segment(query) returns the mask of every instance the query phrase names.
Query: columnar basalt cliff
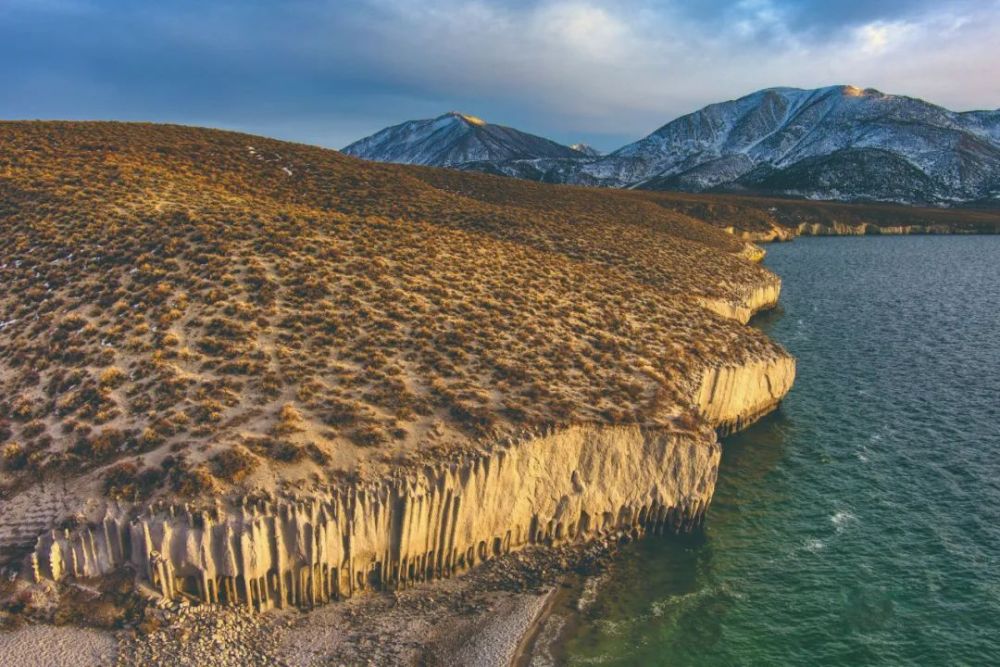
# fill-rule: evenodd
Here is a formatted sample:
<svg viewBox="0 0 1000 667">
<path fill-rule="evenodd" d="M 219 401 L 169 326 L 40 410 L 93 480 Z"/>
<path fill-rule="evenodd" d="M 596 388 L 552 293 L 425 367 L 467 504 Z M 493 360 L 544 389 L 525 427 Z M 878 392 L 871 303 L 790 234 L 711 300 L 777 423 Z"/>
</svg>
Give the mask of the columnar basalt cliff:
<svg viewBox="0 0 1000 667">
<path fill-rule="evenodd" d="M 34 557 L 36 578 L 98 577 L 130 562 L 140 579 L 168 599 L 184 594 L 206 602 L 242 604 L 258 609 L 287 605 L 311 606 L 370 588 L 392 588 L 461 571 L 482 561 L 533 544 L 547 545 L 590 539 L 622 530 L 631 533 L 688 531 L 701 523 L 714 491 L 721 449 L 711 431 L 579 426 L 473 456 L 464 462 L 436 467 L 374 487 L 351 487 L 344 491 L 279 502 L 249 502 L 240 507 L 202 510 L 155 507 L 133 519 L 126 508 L 113 504 L 100 524 L 69 531 L 54 531 L 40 538 Z"/>
<path fill-rule="evenodd" d="M 740 364 L 722 363 L 708 367 L 702 372 L 697 391 L 696 404 L 703 418 L 715 427 L 720 435 L 727 435 L 744 429 L 779 407 L 781 401 L 793 385 L 796 372 L 795 359 L 786 353 Z M 747 324 L 756 313 L 776 307 L 779 299 L 781 286 L 780 279 L 775 279 L 752 289 L 745 293 L 742 299 L 731 302 L 704 299 L 704 306 L 722 316 Z"/>
</svg>

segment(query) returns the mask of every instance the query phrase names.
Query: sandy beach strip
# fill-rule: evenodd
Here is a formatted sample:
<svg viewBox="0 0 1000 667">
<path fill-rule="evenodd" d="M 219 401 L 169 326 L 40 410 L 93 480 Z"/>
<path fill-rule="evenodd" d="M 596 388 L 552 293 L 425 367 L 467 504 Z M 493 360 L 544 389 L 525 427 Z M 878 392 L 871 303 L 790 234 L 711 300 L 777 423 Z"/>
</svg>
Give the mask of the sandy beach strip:
<svg viewBox="0 0 1000 667">
<path fill-rule="evenodd" d="M 542 594 L 522 594 L 514 595 L 500 603 L 489 614 L 485 614 L 466 632 L 464 640 L 445 648 L 446 656 L 442 656 L 441 664 L 474 665 L 505 667 L 514 664 L 525 647 L 525 639 L 530 636 L 556 594 L 557 589 L 553 588 Z"/>
<path fill-rule="evenodd" d="M 26 625 L 11 631 L 0 632 L 0 665 L 7 667 L 103 667 L 114 663 L 117 643 L 112 633 L 97 630 L 68 626 Z"/>
</svg>

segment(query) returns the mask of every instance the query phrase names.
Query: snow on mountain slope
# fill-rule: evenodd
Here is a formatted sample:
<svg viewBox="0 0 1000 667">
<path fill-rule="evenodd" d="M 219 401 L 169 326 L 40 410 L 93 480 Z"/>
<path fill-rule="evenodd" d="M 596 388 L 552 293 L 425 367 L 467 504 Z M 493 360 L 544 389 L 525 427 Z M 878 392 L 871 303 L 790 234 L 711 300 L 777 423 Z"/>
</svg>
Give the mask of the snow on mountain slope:
<svg viewBox="0 0 1000 667">
<path fill-rule="evenodd" d="M 505 126 L 490 124 L 476 117 L 454 112 L 450 112 L 434 119 L 409 121 L 380 131 L 343 148 L 343 152 L 358 157 L 379 161 L 440 166 L 451 166 L 474 161 L 498 161 L 516 159 L 549 158 L 580 158 L 583 154 L 567 146 Z"/>
<path fill-rule="evenodd" d="M 570 146 L 572 149 L 585 156 L 590 157 L 598 157 L 604 154 L 602 152 L 585 143 L 577 143 Z"/>
<path fill-rule="evenodd" d="M 852 86 L 834 86 L 812 90 L 772 87 L 735 100 L 714 104 L 670 122 L 644 138 L 603 156 L 584 144 L 567 147 L 542 138 L 452 112 L 432 120 L 407 122 L 384 130 L 343 149 L 346 153 L 370 159 L 452 167 L 556 183 L 655 189 L 745 191 L 841 200 L 872 200 L 941 205 L 974 202 L 1000 203 L 1000 111 L 954 112 L 921 100 Z"/>
<path fill-rule="evenodd" d="M 996 197 L 1000 189 L 1000 112 L 953 112 L 920 100 L 845 85 L 811 90 L 780 88 L 762 90 L 737 100 L 712 105 L 668 123 L 649 136 L 584 166 L 568 180 L 581 183 L 596 182 L 611 186 L 694 190 L 743 189 L 812 196 L 827 199 L 870 199 L 932 203 L 974 201 Z M 862 167 L 879 178 L 859 179 L 850 169 Z M 894 177 L 908 178 L 908 183 L 895 183 Z"/>
</svg>

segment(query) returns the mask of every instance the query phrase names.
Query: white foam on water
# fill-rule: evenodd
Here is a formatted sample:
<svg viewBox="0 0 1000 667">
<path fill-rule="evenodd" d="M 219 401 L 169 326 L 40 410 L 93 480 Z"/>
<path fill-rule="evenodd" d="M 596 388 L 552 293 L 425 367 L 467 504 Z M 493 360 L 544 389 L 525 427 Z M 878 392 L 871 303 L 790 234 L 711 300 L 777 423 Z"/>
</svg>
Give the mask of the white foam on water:
<svg viewBox="0 0 1000 667">
<path fill-rule="evenodd" d="M 608 579 L 607 573 L 600 575 L 586 578 L 576 605 L 577 610 L 581 612 L 585 611 L 592 606 L 597 599 L 599 594 L 601 585 Z"/>
<path fill-rule="evenodd" d="M 825 549 L 826 545 L 822 540 L 818 539 L 812 539 L 807 541 L 805 545 L 805 549 L 810 552 L 815 553 L 824 549 Z"/>
<path fill-rule="evenodd" d="M 856 520 L 856 516 L 850 512 L 845 510 L 836 512 L 830 519 L 838 533 L 842 532 L 847 526 L 847 525 Z"/>
<path fill-rule="evenodd" d="M 597 625 L 600 627 L 602 632 L 610 636 L 617 636 L 622 634 L 628 627 L 631 623 L 624 621 L 618 621 L 606 619 L 601 619 L 597 621 Z"/>
</svg>

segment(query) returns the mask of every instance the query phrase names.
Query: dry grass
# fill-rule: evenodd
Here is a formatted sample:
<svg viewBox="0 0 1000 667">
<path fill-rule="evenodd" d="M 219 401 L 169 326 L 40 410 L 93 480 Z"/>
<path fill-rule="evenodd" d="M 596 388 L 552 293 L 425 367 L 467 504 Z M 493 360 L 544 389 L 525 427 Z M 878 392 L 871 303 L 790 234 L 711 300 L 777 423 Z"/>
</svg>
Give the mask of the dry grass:
<svg viewBox="0 0 1000 667">
<path fill-rule="evenodd" d="M 440 169 L 413 170 L 416 176 L 438 187 L 500 205 L 553 212 L 574 210 L 578 221 L 595 221 L 600 224 L 609 219 L 652 224 L 675 236 L 716 244 L 701 227 L 690 225 L 691 219 L 699 220 L 721 229 L 731 228 L 748 233 L 768 233 L 775 227 L 793 230 L 803 223 L 830 225 L 837 223 L 853 226 L 866 224 L 882 227 L 914 225 L 937 226 L 961 232 L 1000 233 L 1000 209 L 929 208 L 877 203 L 841 203 L 788 198 L 653 191 L 622 191 L 552 186 L 509 179 L 506 184 L 494 178 Z M 667 214 L 651 212 L 656 207 L 666 209 Z"/>
<path fill-rule="evenodd" d="M 579 422 L 655 422 L 687 411 L 693 372 L 707 363 L 769 354 L 774 348 L 762 335 L 709 313 L 697 304 L 698 296 L 733 300 L 771 275 L 738 256 L 747 246 L 729 235 L 650 200 L 649 194 L 561 188 L 472 174 L 366 163 L 326 150 L 231 133 L 160 124 L 0 123 L 0 446 L 8 488 L 43 474 L 95 477 L 111 496 L 143 500 L 164 488 L 192 496 L 235 485 L 266 486 L 291 478 L 324 481 L 348 471 L 363 474 L 535 426 Z"/>
</svg>

